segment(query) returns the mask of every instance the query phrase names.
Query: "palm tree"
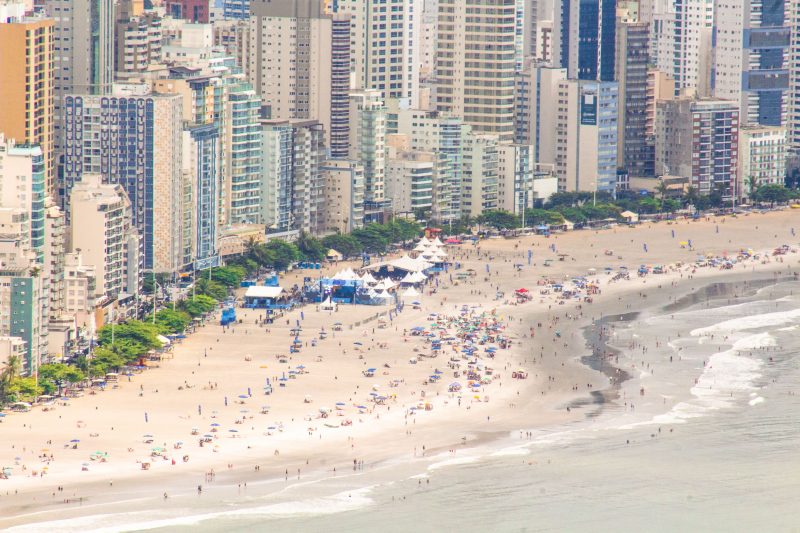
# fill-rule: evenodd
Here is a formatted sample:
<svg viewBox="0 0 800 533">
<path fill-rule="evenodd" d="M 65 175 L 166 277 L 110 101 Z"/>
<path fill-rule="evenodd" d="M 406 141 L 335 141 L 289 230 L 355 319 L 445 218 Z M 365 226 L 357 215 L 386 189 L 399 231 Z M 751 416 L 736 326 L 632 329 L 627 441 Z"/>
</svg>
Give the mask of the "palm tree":
<svg viewBox="0 0 800 533">
<path fill-rule="evenodd" d="M 695 206 L 699 196 L 697 188 L 693 186 L 689 186 L 686 191 L 684 197 L 688 205 Z"/>
<path fill-rule="evenodd" d="M 8 357 L 5 367 L 0 372 L 0 403 L 4 402 L 6 398 L 6 392 L 15 378 L 21 373 L 21 361 L 19 357 L 20 356 L 12 355 Z"/>
<path fill-rule="evenodd" d="M 664 201 L 669 190 L 668 186 L 666 184 L 662 178 L 656 187 L 656 191 L 659 195 L 661 204 L 660 210 L 663 212 Z"/>
<path fill-rule="evenodd" d="M 757 180 L 753 176 L 749 176 L 744 179 L 744 183 L 747 188 L 748 192 L 748 198 L 753 198 L 754 194 L 757 189 Z"/>
</svg>

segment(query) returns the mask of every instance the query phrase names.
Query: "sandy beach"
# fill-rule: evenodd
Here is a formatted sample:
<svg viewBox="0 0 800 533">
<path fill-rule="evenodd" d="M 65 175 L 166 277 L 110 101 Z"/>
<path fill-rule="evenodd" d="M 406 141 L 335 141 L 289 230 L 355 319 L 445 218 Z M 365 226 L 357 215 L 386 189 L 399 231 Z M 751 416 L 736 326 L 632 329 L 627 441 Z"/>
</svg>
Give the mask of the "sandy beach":
<svg viewBox="0 0 800 533">
<path fill-rule="evenodd" d="M 772 213 L 681 221 L 513 239 L 492 239 L 446 248 L 451 258 L 477 274 L 465 281 L 451 280 L 452 270 L 424 289 L 419 310 L 408 305 L 381 328 L 376 316 L 390 310 L 368 306 L 340 306 L 336 313 L 319 311 L 314 305 L 305 306 L 268 325 L 260 322 L 264 311 L 236 309 L 241 323 L 226 331 L 213 320 L 175 347 L 172 358 L 133 378 L 121 377 L 118 387 L 71 400 L 68 406 L 5 416 L 0 424 L 0 465 L 14 468 L 9 479 L 0 480 L 0 528 L 106 512 L 124 504 L 126 511 L 185 504 L 188 498 L 227 488 L 226 497 L 235 500 L 243 484 L 271 480 L 275 490 L 319 476 L 342 475 L 387 462 L 450 454 L 454 457 L 470 446 L 535 427 L 560 427 L 584 418 L 592 405 L 590 393 L 608 389 L 614 373 L 593 371 L 578 360 L 588 352 L 582 329 L 603 315 L 624 313 L 657 301 L 666 304 L 711 281 L 773 275 L 788 276 L 799 270 L 794 229 L 798 213 L 789 209 Z M 476 391 L 450 392 L 447 386 L 455 379 L 444 354 L 434 359 L 417 357 L 427 350 L 422 338 L 410 334 L 413 327 L 429 325 L 431 313 L 457 318 L 464 305 L 475 318 L 484 313 L 501 321 L 512 344 L 484 362 L 494 369 L 493 380 Z M 587 276 L 601 289 L 591 302 L 574 299 L 560 304 L 556 293 L 540 294 L 539 280 Z M 717 267 L 691 268 L 698 256 L 736 255 L 743 248 L 763 253 L 726 271 Z M 638 277 L 635 273 L 640 264 L 665 266 L 666 273 Z M 297 271 L 280 278 L 284 287 L 299 283 L 309 271 Z M 516 305 L 512 294 L 522 286 L 532 292 L 532 301 Z M 298 321 L 302 328 L 300 353 L 288 353 Z M 630 279 L 614 281 L 606 266 L 616 273 L 623 264 L 630 269 Z M 771 249 L 786 244 L 793 250 L 773 258 Z M 512 379 L 512 372 L 521 368 L 529 372 L 526 380 Z M 388 396 L 383 405 L 370 401 L 375 392 Z M 105 462 L 89 459 L 94 452 L 108 454 Z M 445 378 L 432 383 L 428 378 L 439 369 Z M 263 394 L 267 378 L 273 385 L 273 393 Z M 363 375 L 374 367 L 374 376 Z"/>
</svg>

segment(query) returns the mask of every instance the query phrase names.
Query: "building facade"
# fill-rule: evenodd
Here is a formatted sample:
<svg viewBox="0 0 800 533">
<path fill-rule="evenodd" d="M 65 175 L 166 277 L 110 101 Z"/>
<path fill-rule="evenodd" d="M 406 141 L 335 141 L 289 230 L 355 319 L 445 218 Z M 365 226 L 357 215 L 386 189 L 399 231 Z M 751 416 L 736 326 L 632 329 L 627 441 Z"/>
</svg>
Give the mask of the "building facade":
<svg viewBox="0 0 800 533">
<path fill-rule="evenodd" d="M 62 199 L 67 197 L 73 185 L 86 173 L 101 174 L 105 183 L 119 183 L 127 193 L 132 207 L 134 222 L 143 240 L 144 268 L 158 272 L 176 272 L 184 266 L 184 211 L 190 207 L 184 204 L 184 186 L 181 169 L 182 157 L 182 104 L 180 96 L 145 94 L 139 95 L 123 95 L 95 96 L 69 95 L 65 101 L 64 175 L 60 187 Z"/>
<path fill-rule="evenodd" d="M 460 118 L 478 133 L 497 135 L 500 141 L 512 141 L 514 137 L 514 95 L 516 4 L 515 0 L 438 0 L 439 11 L 435 74 L 436 82 L 436 107 L 438 111 Z"/>
<path fill-rule="evenodd" d="M 558 86 L 555 170 L 559 180 L 559 191 L 603 191 L 615 193 L 617 181 L 617 131 L 618 87 L 616 82 L 600 82 L 584 80 L 569 80 L 560 82 Z"/>
<path fill-rule="evenodd" d="M 54 193 L 55 160 L 54 155 L 54 21 L 50 19 L 25 17 L 23 4 L 11 4 L 4 7 L 13 11 L 6 20 L 0 20 L 0 71 L 3 79 L 0 85 L 0 133 L 20 144 L 38 144 L 44 157 L 45 189 L 50 196 Z"/>
</svg>

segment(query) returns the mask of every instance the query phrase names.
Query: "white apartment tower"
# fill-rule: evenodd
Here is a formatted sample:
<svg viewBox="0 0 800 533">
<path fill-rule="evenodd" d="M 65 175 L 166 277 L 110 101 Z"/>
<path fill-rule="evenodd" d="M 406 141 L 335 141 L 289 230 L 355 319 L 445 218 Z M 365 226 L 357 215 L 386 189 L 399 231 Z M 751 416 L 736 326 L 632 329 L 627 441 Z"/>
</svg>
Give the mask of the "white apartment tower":
<svg viewBox="0 0 800 533">
<path fill-rule="evenodd" d="M 516 62 L 516 19 L 517 9 L 515 0 L 439 0 L 438 34 L 436 56 L 436 106 L 438 111 L 460 117 L 478 133 L 498 135 L 500 141 L 512 141 L 514 136 L 514 78 Z"/>
<path fill-rule="evenodd" d="M 686 91 L 702 96 L 711 95 L 712 35 L 714 19 L 714 0 L 683 0 L 679 2 L 672 0 L 655 0 L 652 16 L 650 56 L 657 69 L 674 77 L 676 95 Z"/>
<path fill-rule="evenodd" d="M 355 83 L 358 88 L 379 90 L 385 100 L 397 98 L 413 108 L 419 107 L 419 84 L 421 57 L 423 0 L 339 0 L 335 3 L 337 13 L 351 14 L 351 26 L 352 68 L 355 75 Z"/>
<path fill-rule="evenodd" d="M 252 86 L 261 98 L 266 118 L 274 120 L 306 119 L 319 120 L 323 125 L 327 136 L 330 131 L 332 75 L 332 19 L 323 12 L 322 3 L 306 0 L 286 0 L 279 2 L 264 0 L 253 0 L 250 5 L 249 34 L 248 48 L 245 53 L 244 69 Z"/>
</svg>

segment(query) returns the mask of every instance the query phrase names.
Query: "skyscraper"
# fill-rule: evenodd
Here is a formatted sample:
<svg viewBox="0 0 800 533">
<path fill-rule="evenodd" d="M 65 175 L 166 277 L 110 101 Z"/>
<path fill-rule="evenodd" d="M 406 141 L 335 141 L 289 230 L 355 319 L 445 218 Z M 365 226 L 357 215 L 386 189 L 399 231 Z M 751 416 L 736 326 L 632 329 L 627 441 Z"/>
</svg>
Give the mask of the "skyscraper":
<svg viewBox="0 0 800 533">
<path fill-rule="evenodd" d="M 420 49 L 422 26 L 423 0 L 339 0 L 334 3 L 336 13 L 346 13 L 351 15 L 352 64 L 357 88 L 380 90 L 384 99 L 401 99 L 415 109 L 419 104 L 419 71 L 421 60 Z"/>
<path fill-rule="evenodd" d="M 714 14 L 714 0 L 656 0 L 652 15 L 651 44 L 651 58 L 657 69 L 670 75 L 675 81 L 675 95 L 687 91 L 702 96 L 709 96 L 711 92 L 711 70 L 713 46 L 712 33 Z"/>
<path fill-rule="evenodd" d="M 641 22 L 629 22 L 619 21 L 617 28 L 617 46 L 616 79 L 619 85 L 619 97 L 618 144 L 617 165 L 625 169 L 633 176 L 652 176 L 654 172 L 654 155 L 652 146 L 648 141 L 646 133 L 647 119 L 647 109 L 649 25 Z"/>
<path fill-rule="evenodd" d="M 54 194 L 54 154 L 53 150 L 54 120 L 54 72 L 53 68 L 54 54 L 53 34 L 54 30 L 53 20 L 49 19 L 25 17 L 23 4 L 10 4 L 3 7 L 8 11 L 5 20 L 0 20 L 0 71 L 3 77 L 0 86 L 0 133 L 20 144 L 38 144 L 41 148 L 44 165 L 46 194 Z"/>
<path fill-rule="evenodd" d="M 62 110 L 66 94 L 103 94 L 111 92 L 114 72 L 114 0 L 45 0 L 44 4 L 47 14 L 55 20 L 54 46 L 55 88 L 54 110 L 55 118 L 55 135 L 54 140 L 58 156 L 62 150 L 64 114 Z"/>
<path fill-rule="evenodd" d="M 332 66 L 332 20 L 322 11 L 322 3 L 309 0 L 288 0 L 281 2 L 272 2 L 265 0 L 254 0 L 250 6 L 250 19 L 249 46 L 246 51 L 245 71 L 253 87 L 263 100 L 264 117 L 277 120 L 292 119 L 319 120 L 324 126 L 326 136 L 330 133 L 331 117 Z"/>
<path fill-rule="evenodd" d="M 789 86 L 789 63 L 790 29 L 786 16 L 786 0 L 726 0 L 722 3 L 717 0 L 714 19 L 714 35 L 713 92 L 716 97 L 739 102 L 741 125 L 785 126 L 787 113 L 786 96 Z"/>
<path fill-rule="evenodd" d="M 386 137 L 386 118 L 387 112 L 379 90 L 351 91 L 350 98 L 350 158 L 362 163 L 364 179 L 364 215 L 366 221 L 380 221 L 385 207 Z"/>
<path fill-rule="evenodd" d="M 181 174 L 182 154 L 182 105 L 180 96 L 120 93 L 107 96 L 68 95 L 65 100 L 64 178 L 61 184 L 61 198 L 68 197 L 72 185 L 86 173 L 101 174 L 105 183 L 118 183 L 123 186 L 131 202 L 135 224 L 143 239 L 144 268 L 158 272 L 175 272 L 184 266 L 184 208 L 184 187 Z"/>
<path fill-rule="evenodd" d="M 514 136 L 514 96 L 516 0 L 439 0 L 438 36 L 436 54 L 436 106 L 438 111 L 460 117 L 478 133 L 496 134 L 501 141 L 512 141 Z"/>
<path fill-rule="evenodd" d="M 615 60 L 616 0 L 555 0 L 555 20 L 553 26 L 553 66 L 567 68 L 569 77 L 590 80 L 613 81 Z"/>
<path fill-rule="evenodd" d="M 616 192 L 617 170 L 617 134 L 618 86 L 616 82 L 604 82 L 585 80 L 566 80 L 558 83 L 555 171 L 559 180 L 559 191 L 604 191 L 612 193 Z"/>
</svg>

